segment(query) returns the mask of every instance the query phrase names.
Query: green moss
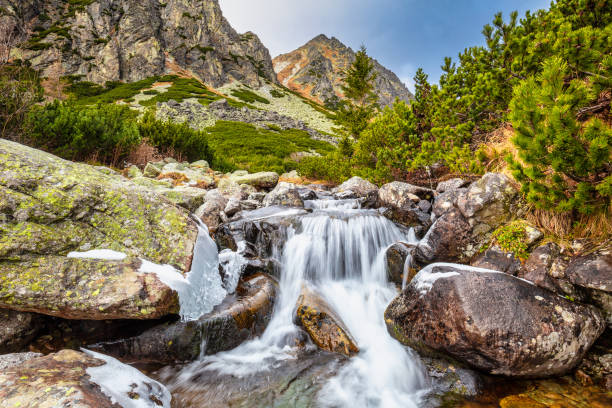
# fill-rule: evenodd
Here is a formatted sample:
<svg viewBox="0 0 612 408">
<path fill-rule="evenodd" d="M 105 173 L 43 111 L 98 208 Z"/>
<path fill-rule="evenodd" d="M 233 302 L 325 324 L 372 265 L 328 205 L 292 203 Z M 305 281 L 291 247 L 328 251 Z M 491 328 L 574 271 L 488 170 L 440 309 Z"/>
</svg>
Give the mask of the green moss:
<svg viewBox="0 0 612 408">
<path fill-rule="evenodd" d="M 511 223 L 500 227 L 495 230 L 492 235 L 495 240 L 502 250 L 513 253 L 518 258 L 522 260 L 526 259 L 529 255 L 528 248 L 526 228 L 527 224 L 523 221 L 515 221 Z"/>
</svg>

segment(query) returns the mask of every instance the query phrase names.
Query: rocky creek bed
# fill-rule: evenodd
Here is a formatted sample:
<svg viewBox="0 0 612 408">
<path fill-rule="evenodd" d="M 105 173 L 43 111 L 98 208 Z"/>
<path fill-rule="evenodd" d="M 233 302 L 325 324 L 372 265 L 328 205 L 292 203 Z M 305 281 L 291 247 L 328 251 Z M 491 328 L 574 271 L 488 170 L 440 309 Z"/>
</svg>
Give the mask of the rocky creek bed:
<svg viewBox="0 0 612 408">
<path fill-rule="evenodd" d="M 529 254 L 525 259 L 502 248 L 491 235 L 497 228 L 520 221 L 524 208 L 516 190 L 505 175 L 490 173 L 471 183 L 456 178 L 439 184 L 435 190 L 396 182 L 379 187 L 356 177 L 335 188 L 304 184 L 297 174 L 214 172 L 205 162 L 183 163 L 167 160 L 120 172 L 70 162 L 18 144 L 0 139 L 0 407 L 53 405 L 89 407 L 144 406 L 218 407 L 233 406 L 404 406 L 599 407 L 612 406 L 612 363 L 611 332 L 612 248 L 609 242 L 590 248 L 575 242 L 565 246 L 547 240 L 534 226 L 524 225 L 524 238 Z M 127 364 L 140 368 L 148 378 Z"/>
</svg>

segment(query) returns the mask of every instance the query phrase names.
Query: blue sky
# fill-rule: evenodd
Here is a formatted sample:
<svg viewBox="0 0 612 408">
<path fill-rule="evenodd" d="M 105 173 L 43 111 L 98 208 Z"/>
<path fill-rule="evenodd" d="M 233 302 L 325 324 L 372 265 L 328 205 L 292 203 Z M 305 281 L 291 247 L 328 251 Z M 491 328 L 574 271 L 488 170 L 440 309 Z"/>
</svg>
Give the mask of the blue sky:
<svg viewBox="0 0 612 408">
<path fill-rule="evenodd" d="M 433 82 L 437 82 L 441 72 L 440 66 L 445 56 L 455 57 L 466 47 L 483 44 L 482 27 L 491 22 L 495 13 L 501 11 L 507 17 L 511 11 L 517 10 L 522 17 L 526 10 L 535 10 L 549 7 L 551 0 L 344 0 L 220 0 L 223 13 L 239 32 L 254 31 L 270 50 L 272 56 L 291 51 L 321 33 L 335 37 L 354 49 L 365 43 L 370 55 L 394 72 L 412 89 L 412 78 L 417 68 L 422 67 Z"/>
</svg>

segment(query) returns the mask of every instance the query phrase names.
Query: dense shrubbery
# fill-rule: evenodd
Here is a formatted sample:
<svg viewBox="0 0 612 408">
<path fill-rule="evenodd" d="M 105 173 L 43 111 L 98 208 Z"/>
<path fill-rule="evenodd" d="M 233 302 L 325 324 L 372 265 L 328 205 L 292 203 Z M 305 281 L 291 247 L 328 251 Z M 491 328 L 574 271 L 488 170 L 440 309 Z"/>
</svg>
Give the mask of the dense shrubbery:
<svg viewBox="0 0 612 408">
<path fill-rule="evenodd" d="M 138 120 L 137 113 L 125 106 L 113 104 L 101 104 L 90 106 L 83 106 L 55 101 L 48 105 L 37 107 L 28 114 L 27 124 L 31 140 L 36 145 L 63 157 L 73 160 L 89 160 L 118 166 L 125 159 L 145 140 L 163 154 L 170 154 L 192 161 L 203 159 L 214 162 L 214 157 L 209 147 L 205 131 L 192 130 L 188 125 L 158 121 L 150 111 Z"/>
<path fill-rule="evenodd" d="M 455 63 L 450 57 L 445 59 L 439 85 L 431 85 L 423 71 L 419 70 L 415 78 L 415 100 L 408 106 L 400 102 L 385 110 L 355 137 L 354 145 L 328 157 L 304 162 L 300 170 L 306 175 L 340 181 L 351 175 L 364 175 L 375 181 L 406 179 L 411 171 L 433 165 L 444 166 L 454 173 L 478 173 L 483 170 L 481 161 L 490 160 L 479 147 L 487 142 L 489 133 L 511 120 L 517 132 L 514 141 L 518 156 L 510 160 L 516 178 L 522 185 L 528 199 L 540 207 L 588 213 L 598 208 L 609 206 L 612 183 L 610 116 L 610 96 L 612 85 L 612 6 L 609 0 L 558 0 L 547 10 L 527 14 L 519 21 L 517 13 L 512 13 L 507 23 L 499 13 L 483 31 L 487 46 L 467 48 Z"/>
<path fill-rule="evenodd" d="M 0 62 L 0 138 L 5 138 L 20 141 L 22 141 L 22 137 L 23 123 L 26 116 L 31 107 L 42 100 L 43 92 L 38 73 L 25 65 L 19 64 L 4 64 Z"/>
<path fill-rule="evenodd" d="M 321 153 L 330 152 L 333 148 L 330 144 L 312 139 L 307 132 L 293 129 L 277 131 L 257 128 L 252 125 L 240 122 L 218 121 L 215 126 L 206 129 L 210 146 L 215 151 L 215 157 L 223 158 L 229 165 L 252 172 L 268 170 L 281 173 L 295 169 L 297 164 L 291 157 L 292 153 L 314 151 Z"/>
<path fill-rule="evenodd" d="M 214 163 L 214 158 L 208 143 L 208 139 L 205 131 L 199 131 L 191 129 L 187 123 L 180 123 L 164 122 L 157 120 L 152 112 L 147 112 L 138 123 L 139 132 L 141 137 L 145 139 L 162 153 L 167 153 L 172 152 L 189 161 L 206 160 L 210 163 Z"/>
<path fill-rule="evenodd" d="M 73 105 L 56 101 L 43 107 L 37 107 L 30 112 L 27 122 L 32 140 L 35 144 L 66 158 L 77 160 L 91 159 L 106 163 L 117 164 L 119 160 L 126 157 L 133 148 L 139 144 L 140 140 L 137 126 L 134 120 L 134 113 L 127 108 L 113 104 L 90 107 L 77 107 Z"/>
</svg>

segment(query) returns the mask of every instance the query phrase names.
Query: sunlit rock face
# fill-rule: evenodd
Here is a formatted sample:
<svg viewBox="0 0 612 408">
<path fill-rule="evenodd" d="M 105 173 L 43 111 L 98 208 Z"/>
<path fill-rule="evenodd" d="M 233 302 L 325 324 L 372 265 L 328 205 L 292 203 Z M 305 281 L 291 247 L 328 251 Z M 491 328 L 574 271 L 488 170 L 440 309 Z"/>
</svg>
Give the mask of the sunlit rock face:
<svg viewBox="0 0 612 408">
<path fill-rule="evenodd" d="M 355 52 L 335 38 L 329 38 L 324 35 L 319 35 L 303 46 L 289 53 L 275 57 L 273 61 L 278 80 L 284 85 L 306 97 L 321 103 L 332 101 L 336 98 L 342 98 L 342 74 L 355 59 Z M 375 91 L 379 98 L 379 105 L 386 106 L 392 104 L 396 98 L 406 101 L 412 100 L 413 96 L 395 74 L 384 67 L 376 61 L 374 61 L 377 77 L 375 81 Z"/>
<path fill-rule="evenodd" d="M 31 0 L 23 2 L 0 0 L 0 5 L 22 31 L 39 27 L 46 31 L 37 31 L 46 35 L 24 35 L 30 40 L 15 52 L 15 57 L 30 61 L 34 68 L 43 70 L 42 76 L 49 77 L 57 67 L 57 62 L 61 64 L 61 75 L 83 75 L 87 80 L 99 83 L 119 80 L 129 82 L 167 73 L 191 74 L 212 86 L 220 86 L 235 79 L 250 86 L 260 86 L 264 80 L 276 82 L 270 55 L 256 35 L 250 32 L 238 34 L 224 17 L 217 0 L 169 0 L 163 3 L 157 0 L 93 0 L 68 5 L 62 0 Z"/>
</svg>

